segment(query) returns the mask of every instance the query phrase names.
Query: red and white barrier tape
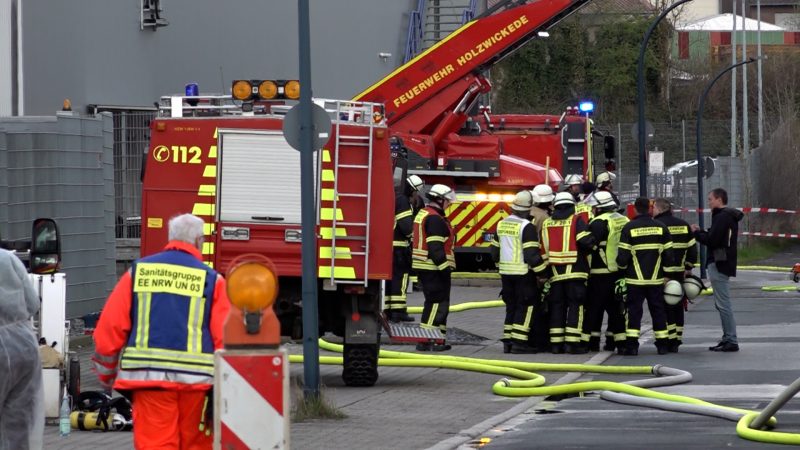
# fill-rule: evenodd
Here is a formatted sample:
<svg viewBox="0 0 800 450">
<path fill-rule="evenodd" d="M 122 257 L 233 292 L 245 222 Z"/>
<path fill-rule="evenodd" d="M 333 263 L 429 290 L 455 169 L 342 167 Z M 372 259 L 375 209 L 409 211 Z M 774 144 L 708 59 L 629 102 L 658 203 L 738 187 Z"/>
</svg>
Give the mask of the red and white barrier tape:
<svg viewBox="0 0 800 450">
<path fill-rule="evenodd" d="M 744 231 L 740 233 L 741 235 L 748 236 L 770 237 L 787 238 L 800 239 L 800 234 L 784 233 L 749 232 Z"/>
<path fill-rule="evenodd" d="M 735 208 L 745 213 L 767 213 L 790 214 L 797 214 L 799 211 L 786 209 L 774 208 L 750 207 L 746 208 Z M 702 210 L 698 208 L 694 209 L 688 208 L 673 208 L 673 211 L 678 212 L 703 212 L 708 213 L 712 210 L 708 208 L 702 209 Z"/>
</svg>

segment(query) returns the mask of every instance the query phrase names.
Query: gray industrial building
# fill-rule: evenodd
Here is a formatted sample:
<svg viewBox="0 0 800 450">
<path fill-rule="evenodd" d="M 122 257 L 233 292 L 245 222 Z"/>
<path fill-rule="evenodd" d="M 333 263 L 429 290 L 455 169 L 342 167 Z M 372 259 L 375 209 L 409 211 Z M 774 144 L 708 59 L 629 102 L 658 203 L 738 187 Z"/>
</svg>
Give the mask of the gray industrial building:
<svg viewBox="0 0 800 450">
<path fill-rule="evenodd" d="M 30 222 L 39 216 L 56 218 L 62 234 L 63 268 L 67 275 L 68 318 L 99 310 L 127 259 L 137 256 L 141 156 L 148 146 L 150 120 L 155 113 L 154 103 L 163 95 L 181 93 L 188 82 L 198 83 L 201 93 L 228 93 L 233 79 L 298 79 L 297 1 L 279 0 L 124 0 L 120 1 L 82 0 L 58 2 L 47 0 L 0 0 L 0 237 L 19 241 L 30 236 Z M 460 25 L 486 4 L 485 0 L 310 0 L 312 84 L 315 97 L 351 98 Z M 59 112 L 65 99 L 70 99 L 72 112 Z"/>
<path fill-rule="evenodd" d="M 61 107 L 63 98 L 71 99 L 75 111 L 84 111 L 89 104 L 140 107 L 150 107 L 162 95 L 181 92 L 187 82 L 197 82 L 203 92 L 227 92 L 233 79 L 292 79 L 298 77 L 297 2 L 281 0 L 124 0 L 120 1 L 86 0 L 55 2 L 48 0 L 0 0 L 0 116 L 33 115 L 51 115 Z M 389 72 L 402 62 L 409 13 L 417 2 L 410 0 L 311 0 L 312 83 L 315 96 L 349 98 Z"/>
</svg>

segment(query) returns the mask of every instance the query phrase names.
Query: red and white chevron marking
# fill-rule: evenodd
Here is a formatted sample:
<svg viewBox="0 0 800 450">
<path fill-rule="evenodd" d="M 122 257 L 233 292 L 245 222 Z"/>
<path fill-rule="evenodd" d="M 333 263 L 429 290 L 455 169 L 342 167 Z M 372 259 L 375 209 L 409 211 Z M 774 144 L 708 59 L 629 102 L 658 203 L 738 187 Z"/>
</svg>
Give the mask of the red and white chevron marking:
<svg viewBox="0 0 800 450">
<path fill-rule="evenodd" d="M 288 357 L 284 350 L 259 350 L 223 350 L 215 353 L 215 362 L 214 447 L 228 450 L 265 449 L 290 449 L 289 424 Z"/>
<path fill-rule="evenodd" d="M 747 231 L 739 233 L 742 235 L 747 236 L 769 237 L 788 238 L 796 239 L 800 239 L 800 234 L 784 233 L 759 232 L 745 232 Z"/>
<path fill-rule="evenodd" d="M 735 208 L 745 213 L 766 213 L 789 214 L 797 214 L 799 211 L 786 209 L 774 208 L 752 207 L 745 208 Z M 703 212 L 708 213 L 712 210 L 708 208 L 703 209 L 681 208 L 673 208 L 673 211 L 678 212 Z"/>
</svg>

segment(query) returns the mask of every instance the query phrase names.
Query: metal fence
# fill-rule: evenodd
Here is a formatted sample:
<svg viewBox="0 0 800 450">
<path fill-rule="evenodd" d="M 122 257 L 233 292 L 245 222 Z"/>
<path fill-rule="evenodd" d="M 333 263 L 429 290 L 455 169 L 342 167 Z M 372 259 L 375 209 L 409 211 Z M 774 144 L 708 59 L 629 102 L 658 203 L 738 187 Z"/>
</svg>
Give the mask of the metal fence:
<svg viewBox="0 0 800 450">
<path fill-rule="evenodd" d="M 113 115 L 114 139 L 113 148 L 114 170 L 116 233 L 116 238 L 139 238 L 141 227 L 141 174 L 143 157 L 147 150 L 150 136 L 150 122 L 156 115 L 155 110 L 123 110 L 115 109 L 110 111 Z"/>
</svg>

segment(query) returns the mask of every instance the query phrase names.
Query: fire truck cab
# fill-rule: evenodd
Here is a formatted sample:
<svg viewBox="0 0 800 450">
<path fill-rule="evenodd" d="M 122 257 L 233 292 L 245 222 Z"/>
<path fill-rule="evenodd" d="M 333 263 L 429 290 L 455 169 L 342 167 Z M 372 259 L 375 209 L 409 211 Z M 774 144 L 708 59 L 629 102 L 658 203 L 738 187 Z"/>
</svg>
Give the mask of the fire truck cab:
<svg viewBox="0 0 800 450">
<path fill-rule="evenodd" d="M 159 115 L 151 124 L 151 141 L 144 163 L 141 254 L 147 255 L 160 251 L 167 242 L 168 220 L 178 214 L 191 213 L 205 220 L 205 241 L 202 251 L 205 262 L 223 274 L 238 255 L 254 252 L 271 258 L 279 276 L 280 292 L 274 307 L 281 324 L 282 335 L 298 338 L 302 335 L 301 306 L 301 240 L 312 239 L 316 242 L 319 290 L 319 334 L 330 332 L 344 338 L 344 382 L 355 387 L 375 384 L 380 337 L 382 281 L 391 278 L 394 187 L 392 160 L 382 103 L 314 99 L 333 118 L 330 138 L 326 145 L 314 154 L 316 219 L 314 236 L 301 235 L 300 153 L 288 144 L 282 131 L 284 102 L 265 101 L 241 102 L 226 96 L 161 97 Z"/>
</svg>

